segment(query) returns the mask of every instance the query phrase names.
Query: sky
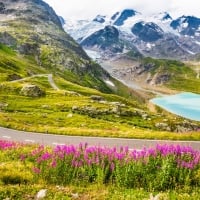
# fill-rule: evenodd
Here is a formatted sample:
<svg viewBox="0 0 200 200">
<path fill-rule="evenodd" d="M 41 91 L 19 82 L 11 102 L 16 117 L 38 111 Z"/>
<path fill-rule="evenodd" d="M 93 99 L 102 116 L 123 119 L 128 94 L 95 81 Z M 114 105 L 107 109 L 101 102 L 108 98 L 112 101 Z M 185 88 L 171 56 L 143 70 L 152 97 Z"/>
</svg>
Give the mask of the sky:
<svg viewBox="0 0 200 200">
<path fill-rule="evenodd" d="M 85 19 L 94 17 L 98 14 L 106 15 L 108 14 L 112 15 L 116 12 L 126 8 L 131 8 L 137 10 L 137 11 L 147 15 L 149 14 L 153 14 L 166 11 L 170 13 L 172 17 L 176 18 L 183 15 L 192 15 L 200 17 L 200 0 L 43 0 L 53 7 L 57 14 L 67 19 Z"/>
</svg>

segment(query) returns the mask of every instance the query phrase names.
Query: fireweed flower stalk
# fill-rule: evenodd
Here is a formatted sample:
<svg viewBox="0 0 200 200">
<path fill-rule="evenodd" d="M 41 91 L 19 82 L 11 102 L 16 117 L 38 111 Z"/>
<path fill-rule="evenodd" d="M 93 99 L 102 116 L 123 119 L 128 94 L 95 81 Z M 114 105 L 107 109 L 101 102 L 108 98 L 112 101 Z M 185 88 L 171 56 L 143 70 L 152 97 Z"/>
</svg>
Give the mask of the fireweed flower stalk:
<svg viewBox="0 0 200 200">
<path fill-rule="evenodd" d="M 193 180 L 193 177 L 196 177 L 196 173 L 200 170 L 200 152 L 196 151 L 189 147 L 184 147 L 177 145 L 158 145 L 153 148 L 144 148 L 140 150 L 135 150 L 129 151 L 127 147 L 122 147 L 118 150 L 115 148 L 111 148 L 96 146 L 89 146 L 86 144 L 80 144 L 79 146 L 69 145 L 57 146 L 52 150 L 39 147 L 29 155 L 34 157 L 35 169 L 37 175 L 39 173 L 42 178 L 49 182 L 57 184 L 63 184 L 89 182 L 106 183 L 110 183 L 122 186 L 134 188 L 135 187 L 141 187 L 149 189 L 165 190 L 186 184 L 190 185 L 195 183 L 199 180 Z"/>
<path fill-rule="evenodd" d="M 6 141 L 0 140 L 0 150 L 12 149 L 17 147 L 18 144 L 16 142 Z"/>
</svg>

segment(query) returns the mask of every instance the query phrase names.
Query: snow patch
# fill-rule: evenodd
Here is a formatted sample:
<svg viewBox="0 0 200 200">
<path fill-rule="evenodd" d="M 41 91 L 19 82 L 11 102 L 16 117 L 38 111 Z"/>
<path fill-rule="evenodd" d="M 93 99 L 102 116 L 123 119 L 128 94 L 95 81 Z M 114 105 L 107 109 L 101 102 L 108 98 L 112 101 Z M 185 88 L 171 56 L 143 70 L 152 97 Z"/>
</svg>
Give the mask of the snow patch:
<svg viewBox="0 0 200 200">
<path fill-rule="evenodd" d="M 150 49 L 156 45 L 153 43 L 148 43 L 147 42 L 146 47 Z"/>
<path fill-rule="evenodd" d="M 105 80 L 105 84 L 106 83 L 111 86 L 114 87 L 115 87 L 114 83 L 109 80 Z"/>
<path fill-rule="evenodd" d="M 84 49 L 85 51 L 91 59 L 96 60 L 101 58 L 101 55 L 96 51 L 92 50 Z"/>
<path fill-rule="evenodd" d="M 188 23 L 186 22 L 184 23 L 182 23 L 182 28 L 187 28 L 188 27 Z"/>
<path fill-rule="evenodd" d="M 147 48 L 151 49 L 151 47 L 152 47 L 150 43 L 148 43 L 146 44 Z"/>
<path fill-rule="evenodd" d="M 200 32 L 195 32 L 195 36 L 200 36 Z"/>
<path fill-rule="evenodd" d="M 200 45 L 200 42 L 196 41 L 194 42 L 199 45 Z"/>
<path fill-rule="evenodd" d="M 92 22 L 88 20 L 82 20 L 74 21 L 66 20 L 67 23 L 64 26 L 65 31 L 71 35 L 75 40 L 80 40 L 80 41 L 89 36 L 95 32 L 105 27 L 104 26 L 104 25 L 98 22 L 92 21 Z"/>
</svg>

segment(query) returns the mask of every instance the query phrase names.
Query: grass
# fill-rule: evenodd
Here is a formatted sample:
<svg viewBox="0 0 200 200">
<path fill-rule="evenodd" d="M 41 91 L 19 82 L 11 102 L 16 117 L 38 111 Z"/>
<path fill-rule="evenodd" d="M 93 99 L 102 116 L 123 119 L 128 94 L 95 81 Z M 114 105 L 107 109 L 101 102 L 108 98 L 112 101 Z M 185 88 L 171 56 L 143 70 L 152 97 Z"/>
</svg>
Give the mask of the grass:
<svg viewBox="0 0 200 200">
<path fill-rule="evenodd" d="M 1 126 L 22 130 L 40 132 L 46 132 L 54 134 L 79 135 L 92 136 L 102 136 L 136 138 L 165 139 L 199 140 L 200 136 L 200 133 L 187 133 L 181 134 L 152 130 L 151 131 L 152 121 L 147 121 L 138 116 L 132 117 L 119 117 L 112 114 L 111 115 L 103 114 L 98 114 L 95 116 L 89 116 L 88 113 L 82 114 L 72 112 L 72 107 L 76 106 L 85 108 L 85 106 L 91 105 L 89 108 L 93 107 L 101 111 L 101 110 L 110 109 L 110 104 L 105 105 L 96 102 L 91 104 L 90 98 L 86 96 L 76 97 L 66 96 L 61 93 L 58 95 L 53 92 L 46 95 L 46 97 L 33 99 L 32 98 L 14 95 L 9 95 L 1 96 L 1 102 L 4 102 L 9 105 L 0 113 L 1 119 Z"/>
<path fill-rule="evenodd" d="M 28 200 L 30 199 L 34 199 L 38 191 L 42 189 L 47 189 L 47 195 L 45 199 L 53 200 L 59 200 L 61 199 L 66 200 L 70 200 L 74 199 L 72 194 L 78 194 L 78 200 L 136 200 L 149 200 L 151 192 L 148 192 L 143 189 L 133 189 L 115 188 L 111 186 L 94 185 L 84 186 L 71 186 L 61 187 L 63 186 L 58 187 L 50 185 L 41 184 L 25 185 L 19 185 L 21 186 L 15 185 L 0 186 L 0 199 L 4 199 L 8 198 L 18 200 L 24 199 Z M 199 195 L 200 189 L 196 188 L 191 191 L 184 190 L 161 192 L 161 199 L 170 200 L 199 200 Z M 157 192 L 152 192 L 154 196 L 158 194 Z"/>
<path fill-rule="evenodd" d="M 117 81 L 112 80 L 119 89 L 116 93 L 121 93 L 122 96 L 115 95 L 114 93 L 109 94 L 100 92 L 97 89 L 85 87 L 71 82 L 63 78 L 56 73 L 53 77 L 56 84 L 61 90 L 57 91 L 53 90 L 48 81 L 47 75 L 39 77 L 29 76 L 36 74 L 46 74 L 50 73 L 47 69 L 37 65 L 34 60 L 27 56 L 23 57 L 6 46 L 0 45 L 0 68 L 1 72 L 0 82 L 0 118 L 1 116 L 0 126 L 21 130 L 55 134 L 72 135 L 97 136 L 112 137 L 138 138 L 159 139 L 192 140 L 200 140 L 200 132 L 192 132 L 181 134 L 160 130 L 154 125 L 157 123 L 162 123 L 166 118 L 170 127 L 175 130 L 176 125 L 183 123 L 184 119 L 171 115 L 167 113 L 158 115 L 153 113 L 150 113 L 142 100 L 139 96 L 134 96 L 126 87 L 122 87 Z M 22 87 L 27 84 L 34 84 L 40 87 L 46 94 L 46 96 L 37 98 L 22 96 L 20 92 Z M 13 82 L 8 80 L 12 74 L 16 74 L 21 78 L 27 78 Z M 96 95 L 101 96 L 104 100 L 102 103 L 91 99 L 91 95 Z M 73 77 L 71 73 L 66 76 L 73 79 L 77 76 Z M 89 77 L 88 81 L 92 81 Z M 65 73 L 70 72 L 66 70 Z"/>
<path fill-rule="evenodd" d="M 42 74 L 47 72 L 44 69 L 40 68 L 34 63 L 24 57 L 23 57 L 18 54 L 17 54 L 11 49 L 3 45 L 0 45 L 0 82 L 7 81 L 8 81 L 10 75 L 17 74 L 18 76 L 23 78 L 24 77 L 30 76 L 32 74 Z"/>
<path fill-rule="evenodd" d="M 185 91 L 197 93 L 200 93 L 200 79 L 196 79 L 196 73 L 192 68 L 189 63 L 185 64 L 179 61 L 174 60 L 158 59 L 149 58 L 144 58 L 142 61 L 143 64 L 146 64 L 150 63 L 154 65 L 150 72 L 153 76 L 156 73 L 163 73 L 170 74 L 170 80 L 164 85 L 167 86 L 167 87 L 177 91 Z"/>
<path fill-rule="evenodd" d="M 173 189 L 165 189 L 161 191 L 153 189 L 146 189 L 142 187 L 137 188 L 133 187 L 133 188 L 128 187 L 118 186 L 114 183 L 105 183 L 95 182 L 87 183 L 81 178 L 80 182 L 65 184 L 67 185 L 50 183 L 47 179 L 43 179 L 41 175 L 38 180 L 36 173 L 35 175 L 32 170 L 34 164 L 41 152 L 37 151 L 38 147 L 37 146 L 18 144 L 12 143 L 15 145 L 12 147 L 8 147 L 8 149 L 0 149 L 0 199 L 6 199 L 6 198 L 18 200 L 25 199 L 35 199 L 38 192 L 42 189 L 47 189 L 46 197 L 43 199 L 53 199 L 58 200 L 62 199 L 69 200 L 73 199 L 88 200 L 116 200 L 149 200 L 152 195 L 154 196 L 159 195 L 159 200 L 165 199 L 166 200 L 198 200 L 199 198 L 200 187 L 195 185 L 191 186 L 187 186 L 187 182 L 184 187 L 178 187 L 178 186 Z M 24 155 L 28 155 L 27 160 L 24 160 Z M 50 151 L 50 147 L 45 147 L 46 150 Z M 49 169 L 45 169 L 46 173 L 49 173 Z M 39 152 L 36 154 L 32 153 L 34 152 Z M 142 173 L 146 173 L 144 169 Z M 1 141 L 0 142 L 6 143 L 7 142 Z M 51 177 L 53 177 L 53 173 Z"/>
<path fill-rule="evenodd" d="M 199 140 L 200 136 L 199 132 L 179 134 L 171 132 L 157 131 L 154 124 L 162 120 L 161 117 L 166 118 L 168 115 L 159 116 L 148 113 L 145 108 L 136 101 L 128 99 L 112 94 L 105 94 L 93 89 L 89 89 L 72 83 L 58 77 L 55 77 L 56 84 L 63 90 L 57 91 L 53 90 L 49 84 L 47 77 L 33 77 L 22 81 L 14 82 L 4 82 L 1 89 L 0 100 L 1 104 L 6 104 L 6 106 L 1 108 L 2 112 L 0 112 L 1 121 L 0 125 L 6 127 L 21 130 L 45 133 L 69 135 L 99 136 L 110 137 L 140 138 L 159 139 L 192 140 Z M 46 91 L 46 97 L 37 98 L 27 97 L 20 95 L 20 90 L 26 83 L 36 84 Z M 103 103 L 91 100 L 90 95 L 97 95 L 101 96 L 106 100 Z M 115 102 L 120 102 L 120 104 L 124 104 L 120 109 L 120 113 L 112 113 L 113 108 L 115 110 L 119 107 L 112 103 Z M 173 125 L 182 119 L 172 118 L 168 121 Z M 142 114 L 147 112 L 149 120 L 143 119 Z M 77 110 L 73 110 L 73 106 L 77 108 Z M 142 113 L 138 113 L 138 109 L 139 109 Z"/>
</svg>

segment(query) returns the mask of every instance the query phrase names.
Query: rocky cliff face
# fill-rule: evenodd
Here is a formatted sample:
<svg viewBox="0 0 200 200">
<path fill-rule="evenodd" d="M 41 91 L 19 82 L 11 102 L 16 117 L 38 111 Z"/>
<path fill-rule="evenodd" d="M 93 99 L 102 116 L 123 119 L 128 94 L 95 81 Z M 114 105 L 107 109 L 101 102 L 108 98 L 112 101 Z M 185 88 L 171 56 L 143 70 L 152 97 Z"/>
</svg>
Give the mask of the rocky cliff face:
<svg viewBox="0 0 200 200">
<path fill-rule="evenodd" d="M 122 26 L 127 19 L 131 17 L 136 15 L 137 12 L 134 10 L 130 9 L 126 9 L 122 11 L 119 17 L 118 17 L 114 23 L 114 25 L 118 26 Z M 115 19 L 114 17 L 113 19 Z"/>
<path fill-rule="evenodd" d="M 149 23 L 139 22 L 137 23 L 133 26 L 131 30 L 133 34 L 134 34 L 140 38 L 142 40 L 146 42 L 153 42 L 158 40 L 162 38 L 163 38 L 164 34 L 163 30 L 157 25 L 154 23 Z"/>
<path fill-rule="evenodd" d="M 69 51 L 69 49 L 75 53 L 79 53 L 83 58 L 87 58 L 87 56 L 81 48 L 74 42 L 72 38 L 63 31 L 61 22 L 59 18 L 54 11 L 49 5 L 44 2 L 40 0 L 9 0 L 5 1 L 0 1 L 1 9 L 0 13 L 1 33 L 1 42 L 5 44 L 4 40 L 7 40 L 6 43 L 9 44 L 9 36 L 15 40 L 15 43 L 11 40 L 10 45 L 11 46 L 15 47 L 23 53 L 25 54 L 29 54 L 28 50 L 33 49 L 40 51 L 41 44 L 53 46 L 57 43 L 58 47 L 65 49 Z M 38 49 L 35 47 L 38 46 Z M 16 44 L 16 46 L 12 45 Z"/>
<path fill-rule="evenodd" d="M 81 42 L 81 45 L 87 48 L 89 47 L 90 48 L 94 47 L 98 48 L 102 50 L 109 50 L 115 53 L 124 51 L 123 50 L 123 46 L 121 43 L 120 45 L 119 32 L 115 27 L 111 26 L 106 26 L 105 28 L 98 31 L 88 37 Z"/>
<path fill-rule="evenodd" d="M 194 36 L 200 36 L 200 28 L 199 30 L 200 24 L 200 19 L 196 17 L 192 16 L 182 16 L 177 19 L 172 21 L 170 25 L 173 29 L 178 31 L 181 35 Z"/>
<path fill-rule="evenodd" d="M 65 78 L 76 82 L 76 83 L 109 91 L 102 79 L 109 76 L 100 66 L 94 65 L 90 59 L 80 46 L 63 30 L 60 18 L 56 14 L 50 6 L 41 0 L 5 0 L 7 1 L 0 0 L 0 43 L 10 46 L 22 54 L 32 56 L 40 66 L 50 70 L 55 73 L 59 74 Z"/>
</svg>

